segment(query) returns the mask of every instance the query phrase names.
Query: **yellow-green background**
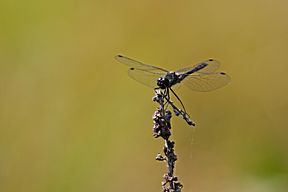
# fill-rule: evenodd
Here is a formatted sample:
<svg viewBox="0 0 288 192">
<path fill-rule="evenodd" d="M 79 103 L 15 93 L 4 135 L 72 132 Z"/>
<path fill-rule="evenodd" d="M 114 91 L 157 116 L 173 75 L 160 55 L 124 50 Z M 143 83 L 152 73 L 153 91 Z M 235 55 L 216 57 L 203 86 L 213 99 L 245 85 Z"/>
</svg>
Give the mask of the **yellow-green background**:
<svg viewBox="0 0 288 192">
<path fill-rule="evenodd" d="M 165 169 L 165 164 L 154 161 L 155 154 L 161 151 L 163 141 L 152 137 L 152 122 L 151 117 L 156 106 L 151 100 L 154 91 L 130 79 L 127 75 L 127 67 L 115 61 L 113 56 L 120 53 L 142 61 L 169 69 L 176 69 L 194 64 L 209 57 L 222 61 L 221 70 L 226 71 L 232 78 L 231 84 L 217 91 L 206 93 L 199 93 L 183 88 L 178 91 L 190 114 L 197 124 L 194 131 L 179 118 L 173 117 L 173 137 L 176 142 L 176 152 L 178 156 L 176 174 L 184 185 L 183 191 L 214 192 L 286 192 L 288 188 L 288 15 L 286 0 L 251 0 L 237 1 L 221 0 L 173 1 L 169 0 L 115 1 L 86 0 L 82 1 L 54 0 L 38 1 L 0 0 L 0 192 L 92 192 L 161 191 L 161 182 Z"/>
</svg>

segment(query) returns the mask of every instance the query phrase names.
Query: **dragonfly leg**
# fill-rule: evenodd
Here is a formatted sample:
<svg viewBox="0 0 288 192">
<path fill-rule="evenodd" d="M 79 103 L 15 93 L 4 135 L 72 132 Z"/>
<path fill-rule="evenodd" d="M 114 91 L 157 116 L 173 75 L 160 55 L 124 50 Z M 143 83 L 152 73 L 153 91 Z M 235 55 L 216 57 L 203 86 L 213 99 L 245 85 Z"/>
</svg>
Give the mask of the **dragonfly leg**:
<svg viewBox="0 0 288 192">
<path fill-rule="evenodd" d="M 166 105 L 166 109 L 165 110 L 168 108 L 168 104 L 167 106 L 166 104 L 170 101 L 170 93 L 168 88 L 166 88 L 165 91 L 164 95 L 165 95 L 166 100 L 165 105 Z M 166 96 L 167 96 L 167 97 L 166 98 Z"/>
<path fill-rule="evenodd" d="M 166 111 L 168 104 L 167 106 L 168 100 L 167 99 L 169 92 L 168 94 L 167 89 L 166 89 L 162 92 L 161 90 L 161 92 L 164 97 L 163 97 L 166 101 L 164 103 L 165 109 Z"/>
<path fill-rule="evenodd" d="M 172 89 L 173 88 L 169 88 L 173 94 L 178 100 L 183 108 L 183 109 L 186 114 L 186 110 L 181 100 L 178 96 Z"/>
</svg>

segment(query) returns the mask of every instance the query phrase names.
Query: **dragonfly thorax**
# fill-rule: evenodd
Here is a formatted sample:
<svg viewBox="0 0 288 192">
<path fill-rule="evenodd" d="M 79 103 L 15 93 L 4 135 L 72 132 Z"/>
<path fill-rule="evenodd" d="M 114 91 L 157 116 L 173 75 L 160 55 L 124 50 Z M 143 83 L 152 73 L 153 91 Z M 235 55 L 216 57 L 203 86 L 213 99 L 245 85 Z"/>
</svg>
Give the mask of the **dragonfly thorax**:
<svg viewBox="0 0 288 192">
<path fill-rule="evenodd" d="M 176 84 L 180 82 L 179 76 L 174 72 L 170 72 L 168 73 L 164 76 L 161 77 L 157 79 L 157 85 L 158 85 L 160 89 L 164 89 L 169 88 Z"/>
</svg>

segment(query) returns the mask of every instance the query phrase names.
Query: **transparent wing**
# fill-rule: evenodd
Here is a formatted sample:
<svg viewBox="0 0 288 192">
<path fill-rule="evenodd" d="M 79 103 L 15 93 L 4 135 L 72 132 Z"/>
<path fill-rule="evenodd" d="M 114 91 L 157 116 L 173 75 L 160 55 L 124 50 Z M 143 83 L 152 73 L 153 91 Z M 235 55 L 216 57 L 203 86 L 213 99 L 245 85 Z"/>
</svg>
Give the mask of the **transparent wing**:
<svg viewBox="0 0 288 192">
<path fill-rule="evenodd" d="M 121 55 L 118 55 L 114 58 L 118 61 L 129 66 L 130 68 L 128 72 L 128 75 L 133 79 L 143 84 L 152 88 L 156 88 L 157 86 L 157 79 L 162 76 L 169 72 L 168 71 L 164 69 L 150 65 L 142 63 L 137 61 Z"/>
<path fill-rule="evenodd" d="M 167 73 L 158 73 L 154 72 L 152 73 L 149 71 L 134 68 L 130 68 L 128 72 L 128 75 L 133 79 L 149 87 L 154 88 L 158 87 L 157 84 L 157 79 L 166 74 Z"/>
<path fill-rule="evenodd" d="M 182 73 L 186 73 L 192 70 L 199 68 L 199 71 L 201 71 L 201 73 L 210 73 L 214 72 L 219 68 L 220 64 L 220 62 L 217 62 L 219 61 L 213 59 L 209 59 L 209 60 L 204 61 L 193 66 L 184 68 L 181 69 L 176 71 L 176 73 L 180 74 Z M 202 66 L 204 65 L 206 66 L 202 68 L 201 66 Z"/>
<path fill-rule="evenodd" d="M 146 64 L 140 62 L 129 58 L 121 55 L 117 55 L 116 57 L 115 55 L 115 59 L 120 62 L 127 65 L 131 68 L 140 69 L 138 70 L 150 72 L 153 73 L 153 72 L 158 73 L 164 73 L 162 72 L 166 73 L 170 71 L 163 69 L 159 67 L 154 66 Z"/>
<path fill-rule="evenodd" d="M 230 78 L 226 73 L 222 72 L 219 72 L 215 73 L 196 73 L 188 76 L 183 80 L 183 84 L 185 85 L 192 90 L 196 91 L 205 92 L 214 90 L 220 88 L 224 86 L 230 82 Z"/>
</svg>

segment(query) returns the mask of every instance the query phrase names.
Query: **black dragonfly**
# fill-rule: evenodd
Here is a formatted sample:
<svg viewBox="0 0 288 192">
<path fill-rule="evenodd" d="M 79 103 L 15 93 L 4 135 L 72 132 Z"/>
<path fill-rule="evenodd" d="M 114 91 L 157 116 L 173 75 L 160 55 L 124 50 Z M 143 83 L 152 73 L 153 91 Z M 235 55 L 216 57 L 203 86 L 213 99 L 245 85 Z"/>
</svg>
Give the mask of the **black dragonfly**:
<svg viewBox="0 0 288 192">
<path fill-rule="evenodd" d="M 169 99 L 169 90 L 173 93 L 180 102 L 185 112 L 186 112 L 184 106 L 179 98 L 176 94 L 172 89 L 176 85 L 182 83 L 192 90 L 196 91 L 205 92 L 214 90 L 220 88 L 224 86 L 230 82 L 230 77 L 226 73 L 222 72 L 216 72 L 220 65 L 218 61 L 211 59 L 198 63 L 198 64 L 175 71 L 169 71 L 165 69 L 158 67 L 146 64 L 127 57 L 120 55 L 115 56 L 116 60 L 129 66 L 130 67 L 128 73 L 131 78 L 143 84 L 156 89 L 160 89 L 164 90 Z"/>
<path fill-rule="evenodd" d="M 214 72 L 219 68 L 220 64 L 218 61 L 211 59 L 202 62 L 190 67 L 183 68 L 179 70 L 175 71 L 169 71 L 165 69 L 158 67 L 146 64 L 140 62 L 127 57 L 120 55 L 115 56 L 116 60 L 129 66 L 130 68 L 128 73 L 131 78 L 143 84 L 153 88 L 168 89 L 177 84 L 182 83 L 192 90 L 196 91 L 205 92 L 214 90 L 222 87 L 226 85 L 230 81 L 230 77 L 226 73 L 222 72 Z"/>
</svg>

